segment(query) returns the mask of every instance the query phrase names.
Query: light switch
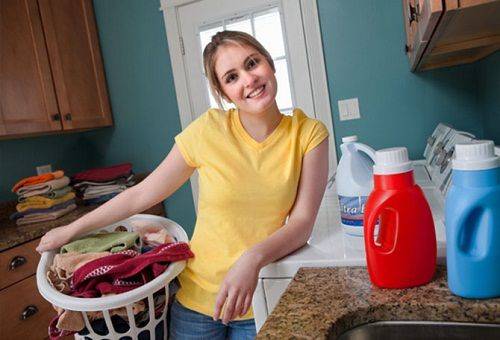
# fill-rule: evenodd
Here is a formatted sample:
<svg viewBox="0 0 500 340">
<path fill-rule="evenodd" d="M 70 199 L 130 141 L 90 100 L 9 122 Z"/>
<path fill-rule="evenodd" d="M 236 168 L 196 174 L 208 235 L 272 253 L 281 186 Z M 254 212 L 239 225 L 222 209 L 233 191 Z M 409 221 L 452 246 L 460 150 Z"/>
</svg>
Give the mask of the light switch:
<svg viewBox="0 0 500 340">
<path fill-rule="evenodd" d="M 44 165 L 38 166 L 36 168 L 37 175 L 39 175 L 52 172 L 52 167 L 49 163 L 48 165 Z"/>
<path fill-rule="evenodd" d="M 356 119 L 360 119 L 360 115 L 358 98 L 350 98 L 352 99 L 340 100 L 338 101 L 339 113 L 339 118 L 341 121 L 348 120 Z"/>
</svg>

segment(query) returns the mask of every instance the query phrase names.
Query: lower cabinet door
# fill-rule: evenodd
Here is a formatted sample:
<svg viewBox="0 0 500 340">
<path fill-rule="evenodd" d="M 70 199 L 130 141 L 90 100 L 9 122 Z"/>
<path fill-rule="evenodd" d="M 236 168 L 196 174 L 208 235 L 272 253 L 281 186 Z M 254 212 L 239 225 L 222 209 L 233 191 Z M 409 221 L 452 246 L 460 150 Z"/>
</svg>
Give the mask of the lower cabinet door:
<svg viewBox="0 0 500 340">
<path fill-rule="evenodd" d="M 48 327 L 50 319 L 57 314 L 52 307 L 39 293 L 36 284 L 36 274 L 23 280 L 0 291 L 0 337 L 2 340 L 17 339 L 45 339 L 48 335 Z"/>
</svg>

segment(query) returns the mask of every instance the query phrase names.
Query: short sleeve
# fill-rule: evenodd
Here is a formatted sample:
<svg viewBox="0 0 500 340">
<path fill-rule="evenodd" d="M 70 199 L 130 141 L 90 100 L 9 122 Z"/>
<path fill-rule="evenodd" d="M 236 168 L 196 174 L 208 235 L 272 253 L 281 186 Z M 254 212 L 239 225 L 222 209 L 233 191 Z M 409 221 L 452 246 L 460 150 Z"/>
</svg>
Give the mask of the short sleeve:
<svg viewBox="0 0 500 340">
<path fill-rule="evenodd" d="M 175 141 L 184 159 L 189 166 L 196 168 L 200 167 L 200 151 L 201 147 L 199 144 L 202 139 L 204 134 L 202 120 L 204 115 L 202 115 L 190 124 L 181 132 L 175 136 Z"/>
<path fill-rule="evenodd" d="M 308 125 L 304 132 L 303 139 L 303 145 L 304 155 L 310 151 L 320 144 L 323 140 L 329 136 L 329 133 L 325 125 L 321 121 L 314 119 L 309 119 Z"/>
</svg>

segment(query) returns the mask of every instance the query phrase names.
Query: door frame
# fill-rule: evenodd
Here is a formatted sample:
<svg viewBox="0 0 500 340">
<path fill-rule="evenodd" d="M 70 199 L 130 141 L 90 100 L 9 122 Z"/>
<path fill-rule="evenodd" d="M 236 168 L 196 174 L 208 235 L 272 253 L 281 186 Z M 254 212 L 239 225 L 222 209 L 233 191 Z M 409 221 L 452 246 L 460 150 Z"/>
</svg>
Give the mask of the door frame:
<svg viewBox="0 0 500 340">
<path fill-rule="evenodd" d="M 333 176 L 337 167 L 337 158 L 333 125 L 324 58 L 322 41 L 319 22 L 319 18 L 316 0 L 280 0 L 285 12 L 287 7 L 300 7 L 301 19 L 304 32 L 304 38 L 307 50 L 307 60 L 311 83 L 315 116 L 323 122 L 329 131 L 329 177 Z M 177 11 L 177 7 L 204 0 L 160 0 L 160 9 L 163 13 L 170 57 L 182 129 L 186 128 L 196 117 L 189 96 L 186 70 L 183 57 L 183 45 Z M 195 207 L 197 205 L 197 175 L 190 179 Z"/>
</svg>

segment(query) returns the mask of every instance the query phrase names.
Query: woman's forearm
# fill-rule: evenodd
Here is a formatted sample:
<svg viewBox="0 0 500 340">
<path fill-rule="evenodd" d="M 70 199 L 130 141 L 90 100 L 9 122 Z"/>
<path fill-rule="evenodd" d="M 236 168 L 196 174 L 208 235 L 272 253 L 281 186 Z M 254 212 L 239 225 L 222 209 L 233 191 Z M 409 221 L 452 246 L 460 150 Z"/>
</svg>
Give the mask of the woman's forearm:
<svg viewBox="0 0 500 340">
<path fill-rule="evenodd" d="M 132 215 L 139 213 L 156 204 L 168 197 L 187 181 L 195 169 L 189 166 L 184 160 L 176 145 L 175 144 L 171 151 L 158 167 L 148 176 L 138 184 L 126 190 L 104 204 L 68 225 L 50 230 L 41 239 L 37 249 L 40 253 L 48 250 L 55 249 L 75 238 L 89 232 L 120 221 Z"/>
<path fill-rule="evenodd" d="M 314 220 L 298 219 L 293 220 L 289 220 L 287 224 L 278 230 L 265 240 L 250 248 L 246 253 L 254 259 L 259 267 L 259 269 L 289 254 L 295 250 L 303 246 L 307 241 L 313 228 Z"/>
<path fill-rule="evenodd" d="M 132 215 L 143 211 L 149 207 L 141 203 L 139 198 L 140 196 L 137 187 L 131 187 L 116 196 L 107 202 L 68 225 L 68 228 L 72 230 L 72 233 L 75 237 L 97 229 L 124 219 Z"/>
</svg>

